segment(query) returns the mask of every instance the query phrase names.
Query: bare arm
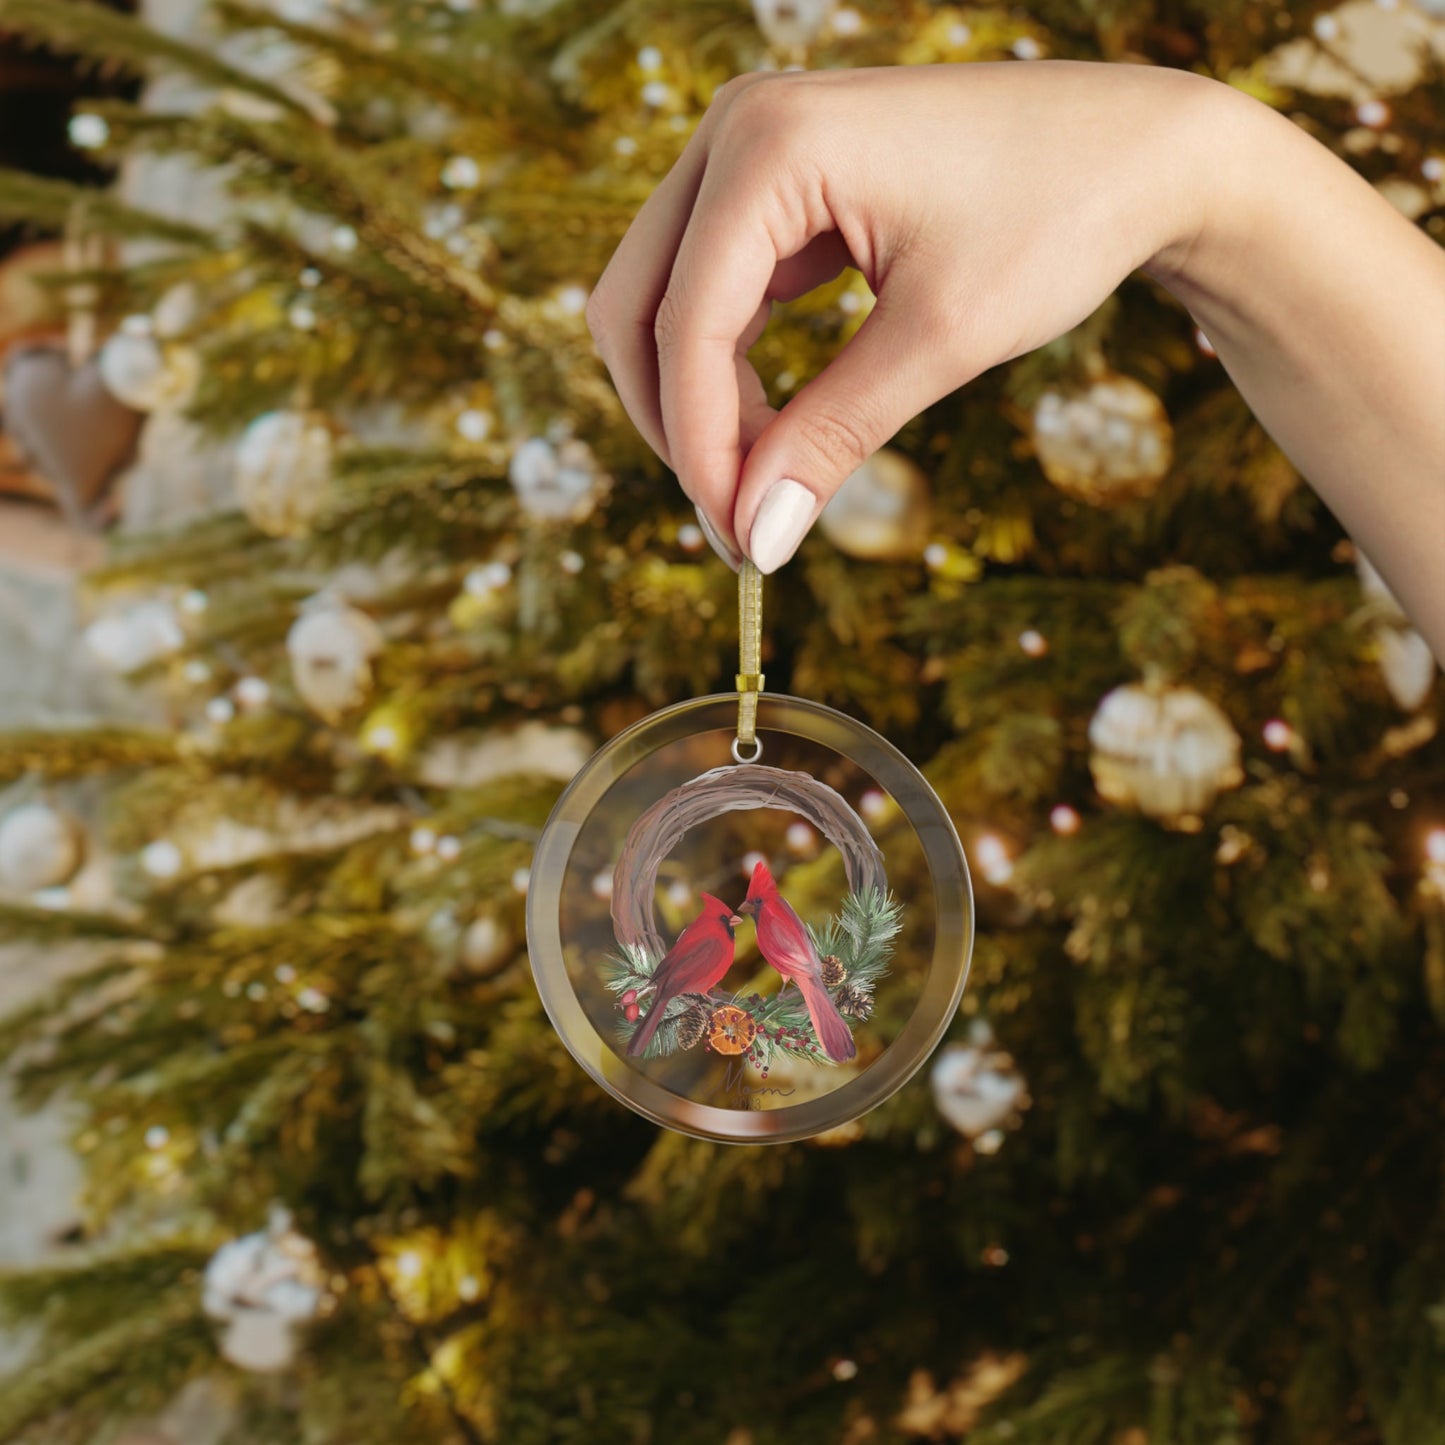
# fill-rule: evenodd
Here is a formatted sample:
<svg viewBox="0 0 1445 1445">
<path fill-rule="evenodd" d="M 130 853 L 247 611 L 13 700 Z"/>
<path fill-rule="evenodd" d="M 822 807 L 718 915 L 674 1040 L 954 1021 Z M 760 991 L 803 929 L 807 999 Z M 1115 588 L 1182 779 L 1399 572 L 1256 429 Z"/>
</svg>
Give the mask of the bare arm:
<svg viewBox="0 0 1445 1445">
<path fill-rule="evenodd" d="M 1130 272 L 1143 267 L 1189 307 L 1258 417 L 1358 540 L 1440 657 L 1445 645 L 1445 255 L 1343 163 L 1270 109 L 1222 84 L 1185 72 L 1142 66 L 1049 61 L 742 76 L 722 89 L 679 161 L 642 209 L 593 292 L 587 318 L 633 422 L 678 476 L 718 550 L 735 563 L 744 550 L 768 573 L 786 562 L 842 480 L 916 413 L 989 368 L 1044 344 L 1081 322 Z M 878 302 L 850 344 L 779 411 L 771 408 L 746 352 L 766 326 L 772 302 L 801 295 L 851 265 L 863 272 Z"/>
<path fill-rule="evenodd" d="M 1369 556 L 1440 659 L 1445 657 L 1445 254 L 1350 168 L 1280 115 L 1226 87 L 1217 87 L 1218 129 L 1204 137 L 1219 178 L 1202 191 L 1198 227 L 1143 268 L 1187 305 L 1257 417 Z"/>
</svg>

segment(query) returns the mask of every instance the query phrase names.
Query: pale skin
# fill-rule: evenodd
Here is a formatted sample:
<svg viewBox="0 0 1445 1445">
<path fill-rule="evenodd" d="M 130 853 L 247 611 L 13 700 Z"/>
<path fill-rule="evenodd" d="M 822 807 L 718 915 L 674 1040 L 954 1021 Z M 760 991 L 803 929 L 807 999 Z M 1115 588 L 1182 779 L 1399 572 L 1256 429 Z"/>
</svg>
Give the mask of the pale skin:
<svg viewBox="0 0 1445 1445">
<path fill-rule="evenodd" d="M 1186 72 L 1148 66 L 1045 61 L 738 76 L 720 90 L 678 161 L 640 211 L 592 293 L 587 322 L 630 417 L 694 502 L 713 546 L 735 566 L 744 552 L 766 573 L 785 564 L 842 480 L 914 415 L 990 368 L 1045 344 L 1085 320 L 1128 274 L 1140 269 L 1174 294 L 1192 314 L 1255 415 L 1368 555 L 1437 656 L 1445 659 L 1445 253 L 1330 152 L 1282 116 L 1224 84 Z M 878 298 L 859 333 L 779 411 L 771 408 L 747 353 L 767 325 L 773 301 L 797 298 L 852 265 Z"/>
</svg>

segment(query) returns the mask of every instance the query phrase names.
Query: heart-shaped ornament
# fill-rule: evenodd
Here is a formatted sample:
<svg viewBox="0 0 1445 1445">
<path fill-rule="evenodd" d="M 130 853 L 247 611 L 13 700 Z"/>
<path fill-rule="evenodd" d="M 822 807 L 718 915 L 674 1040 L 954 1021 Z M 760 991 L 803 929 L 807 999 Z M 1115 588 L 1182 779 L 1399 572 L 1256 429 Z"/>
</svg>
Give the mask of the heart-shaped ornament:
<svg viewBox="0 0 1445 1445">
<path fill-rule="evenodd" d="M 94 359 L 75 367 L 62 347 L 43 345 L 17 347 L 6 358 L 4 370 L 4 424 L 14 445 L 53 488 L 63 511 L 74 524 L 93 526 L 101 521 L 108 487 L 118 472 L 133 456 L 145 416 L 116 400 L 106 388 Z"/>
</svg>

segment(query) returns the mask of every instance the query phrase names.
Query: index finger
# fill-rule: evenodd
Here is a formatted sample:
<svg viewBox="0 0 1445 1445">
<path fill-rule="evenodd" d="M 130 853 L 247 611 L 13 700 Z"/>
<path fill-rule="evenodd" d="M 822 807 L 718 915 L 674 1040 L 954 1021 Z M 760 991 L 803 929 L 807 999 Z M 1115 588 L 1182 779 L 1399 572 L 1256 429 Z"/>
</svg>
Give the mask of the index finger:
<svg viewBox="0 0 1445 1445">
<path fill-rule="evenodd" d="M 667 286 L 656 311 L 655 334 L 662 424 L 673 466 L 689 495 L 726 535 L 732 535 L 732 514 L 744 455 L 738 366 L 739 342 L 759 331 L 758 320 L 766 317 L 770 286 L 781 260 L 801 249 L 809 236 L 777 235 L 779 228 L 766 187 L 760 189 L 754 176 L 745 183 L 750 194 L 739 195 L 738 168 L 708 162 Z"/>
</svg>

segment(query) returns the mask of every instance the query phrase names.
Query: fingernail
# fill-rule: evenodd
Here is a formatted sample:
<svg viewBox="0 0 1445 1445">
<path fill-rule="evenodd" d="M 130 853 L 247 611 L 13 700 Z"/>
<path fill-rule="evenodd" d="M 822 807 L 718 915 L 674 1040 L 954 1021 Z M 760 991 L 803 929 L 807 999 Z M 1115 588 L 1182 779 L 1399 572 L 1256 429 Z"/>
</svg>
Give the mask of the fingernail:
<svg viewBox="0 0 1445 1445">
<path fill-rule="evenodd" d="M 696 511 L 699 526 L 709 544 L 717 555 L 735 572 L 739 571 L 742 559 L 738 553 L 725 542 L 701 508 L 697 506 Z"/>
<path fill-rule="evenodd" d="M 818 503 L 813 493 L 794 479 L 783 478 L 773 483 L 764 496 L 754 519 L 749 536 L 749 549 L 753 562 L 761 573 L 769 575 L 791 558 L 806 534 L 814 518 Z"/>
</svg>

